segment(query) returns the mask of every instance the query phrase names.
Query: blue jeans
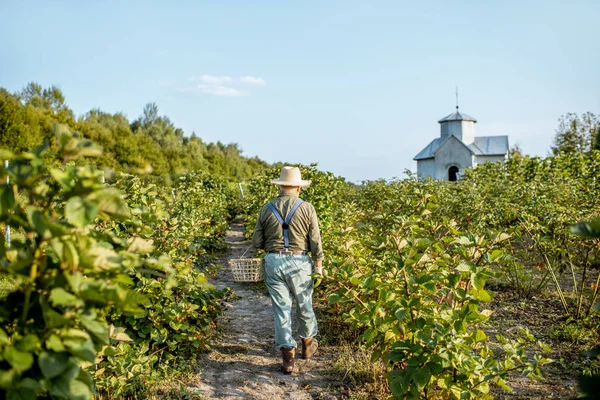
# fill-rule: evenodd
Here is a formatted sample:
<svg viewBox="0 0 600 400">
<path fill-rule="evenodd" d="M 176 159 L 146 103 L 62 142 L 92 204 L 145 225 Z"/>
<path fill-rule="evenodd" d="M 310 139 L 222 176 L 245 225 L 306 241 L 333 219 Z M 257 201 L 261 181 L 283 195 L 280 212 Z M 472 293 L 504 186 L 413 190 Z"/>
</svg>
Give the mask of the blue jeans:
<svg viewBox="0 0 600 400">
<path fill-rule="evenodd" d="M 297 344 L 292 335 L 292 325 L 291 316 L 292 298 L 296 303 L 296 310 L 298 325 L 298 333 L 301 338 L 307 338 L 315 336 L 318 331 L 317 323 L 312 304 L 313 282 L 311 277 L 312 269 L 312 261 L 308 255 L 292 255 L 266 254 L 265 259 L 265 281 L 271 297 L 274 314 L 275 340 L 277 348 L 285 347 L 290 348 L 296 347 Z"/>
</svg>

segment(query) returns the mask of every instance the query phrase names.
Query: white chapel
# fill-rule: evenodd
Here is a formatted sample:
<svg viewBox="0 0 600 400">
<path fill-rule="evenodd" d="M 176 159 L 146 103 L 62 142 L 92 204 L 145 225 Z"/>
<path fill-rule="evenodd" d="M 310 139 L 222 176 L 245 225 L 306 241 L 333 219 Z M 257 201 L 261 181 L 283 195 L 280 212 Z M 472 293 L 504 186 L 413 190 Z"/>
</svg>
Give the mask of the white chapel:
<svg viewBox="0 0 600 400">
<path fill-rule="evenodd" d="M 459 112 L 458 105 L 455 112 L 439 120 L 440 126 L 440 137 L 433 140 L 418 154 L 414 158 L 417 162 L 417 175 L 422 178 L 431 177 L 437 180 L 444 180 L 455 181 L 459 179 L 465 168 L 473 167 L 486 162 L 505 161 L 509 155 L 509 145 L 508 136 L 475 136 L 475 127 L 476 119 L 466 114 Z"/>
</svg>

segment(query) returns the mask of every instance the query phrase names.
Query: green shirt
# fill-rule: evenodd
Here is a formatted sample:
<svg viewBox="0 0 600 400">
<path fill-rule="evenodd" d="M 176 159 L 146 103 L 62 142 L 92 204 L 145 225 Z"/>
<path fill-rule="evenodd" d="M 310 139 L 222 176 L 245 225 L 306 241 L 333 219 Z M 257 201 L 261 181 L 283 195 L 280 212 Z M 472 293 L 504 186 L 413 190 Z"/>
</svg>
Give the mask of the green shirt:
<svg viewBox="0 0 600 400">
<path fill-rule="evenodd" d="M 289 224 L 289 230 L 288 228 L 290 250 L 311 252 L 313 260 L 321 260 L 324 258 L 319 227 L 315 209 L 310 203 L 304 201 L 296 210 Z M 268 252 L 276 251 L 280 251 L 284 249 L 284 242 L 282 226 L 266 204 L 260 211 L 252 239 L 252 243 L 256 248 L 263 249 Z M 281 194 L 271 202 L 284 219 L 293 206 L 298 200 L 298 194 Z"/>
</svg>

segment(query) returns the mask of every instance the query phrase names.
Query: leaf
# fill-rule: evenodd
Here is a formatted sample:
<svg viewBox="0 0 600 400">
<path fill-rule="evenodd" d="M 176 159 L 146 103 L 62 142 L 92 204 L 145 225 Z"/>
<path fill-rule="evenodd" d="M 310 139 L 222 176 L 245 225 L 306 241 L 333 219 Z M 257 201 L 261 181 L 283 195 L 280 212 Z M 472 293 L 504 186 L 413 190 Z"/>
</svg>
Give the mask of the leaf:
<svg viewBox="0 0 600 400">
<path fill-rule="evenodd" d="M 13 159 L 15 154 L 7 149 L 1 148 L 0 151 L 0 160 L 7 160 L 9 161 Z"/>
<path fill-rule="evenodd" d="M 128 342 L 132 341 L 132 340 L 126 332 L 126 329 L 122 327 L 116 327 L 113 325 L 111 325 L 109 331 L 109 335 L 110 339 L 118 341 L 123 341 Z"/>
<path fill-rule="evenodd" d="M 391 391 L 395 398 L 403 398 L 406 393 L 408 389 L 408 385 L 403 377 L 398 377 L 391 379 L 390 386 Z"/>
<path fill-rule="evenodd" d="M 501 257 L 503 255 L 503 251 L 499 249 L 494 249 L 496 250 L 493 250 L 490 256 L 491 260 L 494 261 Z"/>
<path fill-rule="evenodd" d="M 0 214 L 6 214 L 14 207 L 15 201 L 13 186 L 11 185 L 3 185 L 0 190 Z"/>
<path fill-rule="evenodd" d="M 47 232 L 46 222 L 46 218 L 41 210 L 37 208 L 32 206 L 27 206 L 27 212 L 28 220 L 35 232 L 42 236 Z"/>
<path fill-rule="evenodd" d="M 109 328 L 104 320 L 101 322 L 89 317 L 82 317 L 80 320 L 82 325 L 95 340 L 105 345 L 109 344 Z"/>
<path fill-rule="evenodd" d="M 496 243 L 501 242 L 507 240 L 511 238 L 511 236 L 505 233 L 500 233 L 496 235 L 493 237 L 493 241 Z"/>
<path fill-rule="evenodd" d="M 478 290 L 480 290 L 484 289 L 486 280 L 485 281 L 485 277 L 483 277 L 477 274 L 471 274 L 471 282 L 474 288 Z"/>
<path fill-rule="evenodd" d="M 21 351 L 27 352 L 31 352 L 36 349 L 40 342 L 38 337 L 36 335 L 32 334 L 27 334 L 27 335 L 16 342 L 16 347 Z"/>
<path fill-rule="evenodd" d="M 53 350 L 55 352 L 61 352 L 65 350 L 65 348 L 62 342 L 59 337 L 55 335 L 51 335 L 46 341 L 46 346 L 49 350 Z"/>
<path fill-rule="evenodd" d="M 29 370 L 33 364 L 34 359 L 32 354 L 28 352 L 20 351 L 14 347 L 8 347 L 4 349 L 3 356 L 6 361 L 18 372 L 23 372 Z"/>
<path fill-rule="evenodd" d="M 70 352 L 83 360 L 93 363 L 95 360 L 96 351 L 93 343 L 91 339 L 84 340 L 73 338 L 64 338 L 63 342 Z"/>
<path fill-rule="evenodd" d="M 59 183 L 60 183 L 63 189 L 68 190 L 72 188 L 73 182 L 72 175 L 67 172 L 57 168 L 53 168 L 49 170 L 49 171 L 53 178 Z"/>
<path fill-rule="evenodd" d="M 141 254 L 147 254 L 151 253 L 154 249 L 154 247 L 151 241 L 138 237 L 128 238 L 127 242 L 129 245 L 128 251 L 131 252 Z"/>
<path fill-rule="evenodd" d="M 589 222 L 581 222 L 570 227 L 572 233 L 583 237 L 590 238 L 600 238 L 600 218 L 596 218 Z"/>
<path fill-rule="evenodd" d="M 476 298 L 481 301 L 484 302 L 491 302 L 492 299 L 489 293 L 485 290 L 481 289 L 482 290 L 474 290 L 473 292 Z"/>
<path fill-rule="evenodd" d="M 68 361 L 69 357 L 68 353 L 63 352 L 59 353 L 53 352 L 44 352 L 40 354 L 38 360 L 38 364 L 43 375 L 47 379 L 51 379 L 59 375 L 66 370 L 69 365 Z"/>
<path fill-rule="evenodd" d="M 431 372 L 428 366 L 426 365 L 424 366 L 416 369 L 411 375 L 411 377 L 414 383 L 420 388 L 422 388 L 426 386 L 429 381 L 431 377 Z"/>
<path fill-rule="evenodd" d="M 64 261 L 70 268 L 75 269 L 79 266 L 80 257 L 78 252 L 73 242 L 69 240 L 63 241 L 64 247 Z"/>
<path fill-rule="evenodd" d="M 503 389 L 508 392 L 512 392 L 512 389 L 507 385 L 505 380 L 503 379 L 498 379 L 496 382 L 497 385 Z"/>
<path fill-rule="evenodd" d="M 39 383 L 39 382 L 31 378 L 26 378 L 22 380 L 17 384 L 17 388 L 27 390 L 33 392 L 34 394 L 42 389 Z"/>
<path fill-rule="evenodd" d="M 453 243 L 456 244 L 465 245 L 469 245 L 473 243 L 473 239 L 471 237 L 465 236 L 461 236 L 461 237 L 454 241 Z"/>
<path fill-rule="evenodd" d="M 0 370 L 0 388 L 4 389 L 8 389 L 9 388 L 14 387 L 14 382 L 17 377 L 18 374 L 16 370 Z"/>
<path fill-rule="evenodd" d="M 65 215 L 71 224 L 72 224 L 79 228 L 83 228 L 91 223 L 95 218 L 98 213 L 98 208 L 95 204 L 84 201 L 81 197 L 76 196 L 69 199 L 65 207 Z"/>
<path fill-rule="evenodd" d="M 79 367 L 71 362 L 67 363 L 67 369 L 60 375 L 49 381 L 49 390 L 51 397 L 59 399 L 71 399 L 86 400 L 91 398 L 91 393 L 89 397 L 85 397 L 82 393 L 81 383 L 78 384 L 76 378 L 79 373 Z"/>
<path fill-rule="evenodd" d="M 112 188 L 108 188 L 97 194 L 97 206 L 99 211 L 108 215 L 116 219 L 123 220 L 130 218 L 131 214 L 126 202 L 122 199 L 119 190 Z"/>
<path fill-rule="evenodd" d="M 0 345 L 6 345 L 10 343 L 9 338 L 5 331 L 1 328 L 0 329 Z"/>
<path fill-rule="evenodd" d="M 408 314 L 406 309 L 402 308 L 398 308 L 395 312 L 395 317 L 400 321 L 402 321 L 407 315 Z"/>
<path fill-rule="evenodd" d="M 331 304 L 335 304 L 339 302 L 340 296 L 338 294 L 334 293 L 328 296 L 328 302 Z"/>
<path fill-rule="evenodd" d="M 372 340 L 377 336 L 377 332 L 375 330 L 371 329 L 368 329 L 363 333 L 362 337 L 364 341 L 368 342 Z"/>
<path fill-rule="evenodd" d="M 28 389 L 23 388 L 19 388 L 16 390 L 8 390 L 6 393 L 6 400 L 33 400 L 37 399 L 36 392 L 33 391 Z"/>
<path fill-rule="evenodd" d="M 420 238 L 416 240 L 415 240 L 413 244 L 413 248 L 422 249 L 426 248 L 434 242 L 430 239 L 424 238 Z"/>
<path fill-rule="evenodd" d="M 471 271 L 471 267 L 467 264 L 463 263 L 461 264 L 459 264 L 456 268 L 457 271 L 462 272 L 469 272 Z"/>
<path fill-rule="evenodd" d="M 90 140 L 79 140 L 76 147 L 76 155 L 80 157 L 93 157 L 102 155 L 102 148 Z"/>
<path fill-rule="evenodd" d="M 40 301 L 42 309 L 44 321 L 48 328 L 52 328 L 61 327 L 70 324 L 70 320 L 66 318 L 61 314 L 52 309 L 45 299 L 42 298 Z"/>
<path fill-rule="evenodd" d="M 481 330 L 477 330 L 476 333 L 475 337 L 475 341 L 476 343 L 480 342 L 484 342 L 488 340 L 488 338 L 486 334 Z"/>
<path fill-rule="evenodd" d="M 54 307 L 55 306 L 73 306 L 77 304 L 79 300 L 76 296 L 68 292 L 64 289 L 60 287 L 52 289 L 50 295 L 50 299 Z"/>
</svg>

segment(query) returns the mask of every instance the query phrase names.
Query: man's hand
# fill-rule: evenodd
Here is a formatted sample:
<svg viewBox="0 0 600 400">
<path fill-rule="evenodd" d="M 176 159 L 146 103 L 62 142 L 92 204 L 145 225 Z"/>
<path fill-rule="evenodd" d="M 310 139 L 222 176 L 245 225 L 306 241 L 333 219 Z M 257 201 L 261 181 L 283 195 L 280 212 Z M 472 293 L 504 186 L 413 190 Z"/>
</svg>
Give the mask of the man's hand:
<svg viewBox="0 0 600 400">
<path fill-rule="evenodd" d="M 313 279 L 313 288 L 317 288 L 321 284 L 323 277 L 323 271 L 322 260 L 315 260 L 314 263 L 314 271 L 312 275 Z"/>
<path fill-rule="evenodd" d="M 323 264 L 322 260 L 316 260 L 314 261 L 315 273 L 316 273 L 320 275 L 323 275 Z"/>
</svg>

